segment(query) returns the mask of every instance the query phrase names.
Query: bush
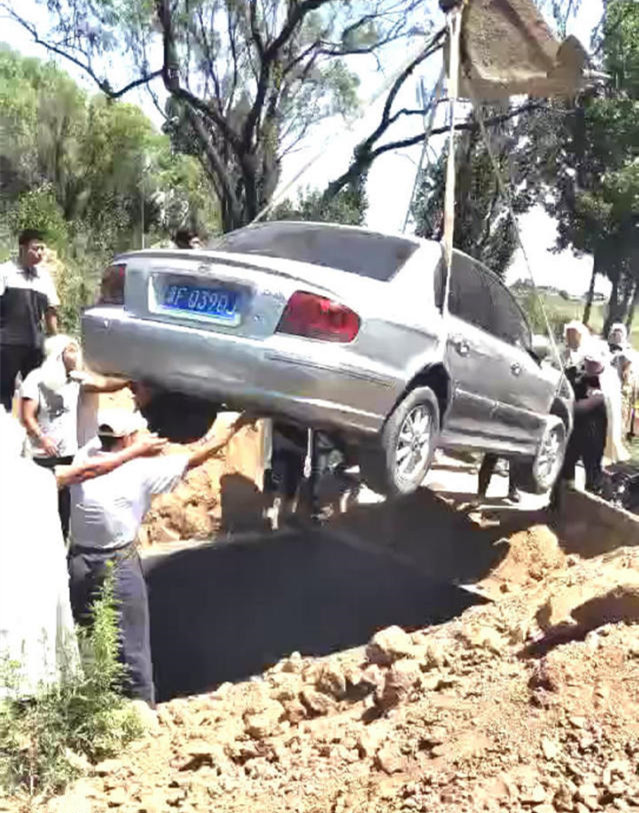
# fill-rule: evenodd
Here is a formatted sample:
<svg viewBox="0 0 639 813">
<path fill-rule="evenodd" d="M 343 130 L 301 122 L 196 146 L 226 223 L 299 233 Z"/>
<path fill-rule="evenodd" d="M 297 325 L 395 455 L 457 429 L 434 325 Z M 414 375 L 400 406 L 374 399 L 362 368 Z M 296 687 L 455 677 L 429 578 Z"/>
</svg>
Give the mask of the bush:
<svg viewBox="0 0 639 813">
<path fill-rule="evenodd" d="M 47 794 L 62 790 L 66 784 L 81 774 L 88 763 L 114 756 L 128 743 L 142 734 L 142 724 L 134 707 L 122 697 L 121 688 L 127 671 L 118 661 L 118 637 L 117 614 L 113 592 L 113 577 L 111 573 L 105 583 L 102 594 L 93 607 L 93 624 L 90 631 L 78 631 L 83 668 L 67 676 L 59 685 L 44 688 L 32 698 L 0 700 L 0 785 L 5 791 Z M 11 688 L 17 672 L 16 664 L 8 664 L 1 682 Z"/>
</svg>

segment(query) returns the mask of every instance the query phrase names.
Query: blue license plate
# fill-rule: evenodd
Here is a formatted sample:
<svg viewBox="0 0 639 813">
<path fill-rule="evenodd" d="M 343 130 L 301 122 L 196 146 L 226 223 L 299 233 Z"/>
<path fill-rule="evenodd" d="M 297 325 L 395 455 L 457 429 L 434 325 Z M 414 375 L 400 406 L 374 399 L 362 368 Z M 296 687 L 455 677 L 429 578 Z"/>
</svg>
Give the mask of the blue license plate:
<svg viewBox="0 0 639 813">
<path fill-rule="evenodd" d="M 163 304 L 165 308 L 206 316 L 213 317 L 219 320 L 232 321 L 237 321 L 238 314 L 237 310 L 239 297 L 238 293 L 229 289 L 200 287 L 191 285 L 171 284 L 165 290 Z"/>
</svg>

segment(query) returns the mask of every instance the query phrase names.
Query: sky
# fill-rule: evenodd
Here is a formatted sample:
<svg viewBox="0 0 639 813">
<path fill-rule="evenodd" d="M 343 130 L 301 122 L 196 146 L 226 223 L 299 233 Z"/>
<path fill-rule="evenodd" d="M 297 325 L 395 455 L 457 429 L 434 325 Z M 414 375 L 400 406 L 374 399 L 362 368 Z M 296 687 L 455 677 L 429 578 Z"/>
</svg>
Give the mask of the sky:
<svg viewBox="0 0 639 813">
<path fill-rule="evenodd" d="M 287 189 L 286 197 L 295 197 L 297 189 L 308 187 L 323 188 L 328 180 L 338 177 L 347 167 L 354 147 L 378 123 L 383 101 L 382 88 L 386 87 L 411 55 L 403 46 L 386 52 L 383 74 L 376 70 L 358 68 L 360 79 L 361 115 L 353 121 L 331 120 L 316 128 L 306 146 L 285 160 L 278 194 Z M 537 285 L 554 285 L 575 294 L 583 294 L 588 286 L 592 269 L 592 257 L 575 257 L 571 251 L 551 253 L 556 237 L 556 223 L 538 206 L 519 220 L 522 237 Z M 400 231 L 404 223 L 416 174 L 421 147 L 384 154 L 374 163 L 369 176 L 367 226 L 379 231 Z M 425 62 L 423 71 L 406 83 L 403 93 L 397 100 L 398 106 L 415 107 L 420 80 L 429 91 L 435 84 L 442 66 L 441 55 L 437 55 Z M 51 56 L 43 47 L 36 45 L 22 27 L 10 20 L 0 19 L 0 38 L 24 54 L 44 58 Z M 601 17 L 602 0 L 585 0 L 581 5 L 577 17 L 570 21 L 567 33 L 576 35 L 587 48 L 591 31 Z M 141 105 L 159 127 L 160 117 L 146 91 L 132 91 L 125 100 Z M 507 273 L 508 284 L 529 276 L 522 252 L 518 251 Z M 393 131 L 393 138 L 409 136 L 420 130 L 421 122 L 414 117 Z M 89 79 L 67 62 L 59 60 L 62 67 L 91 92 L 97 90 Z M 19 0 L 21 15 L 33 18 L 34 0 Z M 606 294 L 610 288 L 608 281 L 600 278 L 596 288 Z M 441 140 L 433 139 L 433 148 L 438 151 Z M 163 89 L 160 84 L 157 89 L 163 96 Z M 305 167 L 302 177 L 294 180 Z"/>
</svg>

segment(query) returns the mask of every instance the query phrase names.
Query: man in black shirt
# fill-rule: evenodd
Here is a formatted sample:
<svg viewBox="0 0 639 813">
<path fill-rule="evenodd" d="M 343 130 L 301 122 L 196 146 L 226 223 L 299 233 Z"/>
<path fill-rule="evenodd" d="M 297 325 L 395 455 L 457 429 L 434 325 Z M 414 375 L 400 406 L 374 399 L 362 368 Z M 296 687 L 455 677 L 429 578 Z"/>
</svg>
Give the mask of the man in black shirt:
<svg viewBox="0 0 639 813">
<path fill-rule="evenodd" d="M 602 464 L 607 434 L 607 415 L 604 395 L 601 389 L 599 377 L 603 370 L 603 361 L 595 356 L 586 356 L 582 370 L 577 372 L 572 381 L 575 396 L 574 419 L 574 428 L 567 447 L 563 471 L 563 480 L 574 481 L 576 464 L 582 458 L 586 475 L 586 491 L 595 492 L 601 487 L 602 473 Z"/>
<path fill-rule="evenodd" d="M 17 261 L 8 261 L 0 266 L 0 402 L 10 412 L 14 393 L 16 376 L 21 373 L 23 379 L 43 362 L 44 320 L 47 334 L 57 333 L 57 309 L 59 302 L 53 282 L 48 272 L 42 265 L 45 248 L 43 233 L 28 228 L 19 235 L 19 252 Z"/>
</svg>

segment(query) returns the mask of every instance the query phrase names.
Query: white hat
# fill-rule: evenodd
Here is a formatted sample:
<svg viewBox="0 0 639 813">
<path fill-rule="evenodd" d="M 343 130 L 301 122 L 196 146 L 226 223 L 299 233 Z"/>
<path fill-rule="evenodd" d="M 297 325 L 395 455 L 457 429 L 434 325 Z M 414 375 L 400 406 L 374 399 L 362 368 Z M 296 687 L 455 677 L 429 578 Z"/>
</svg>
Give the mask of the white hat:
<svg viewBox="0 0 639 813">
<path fill-rule="evenodd" d="M 136 432 L 147 428 L 147 422 L 139 412 L 131 412 L 124 409 L 113 408 L 109 409 L 103 409 L 98 412 L 98 434 L 117 438 L 126 437 Z"/>
</svg>

